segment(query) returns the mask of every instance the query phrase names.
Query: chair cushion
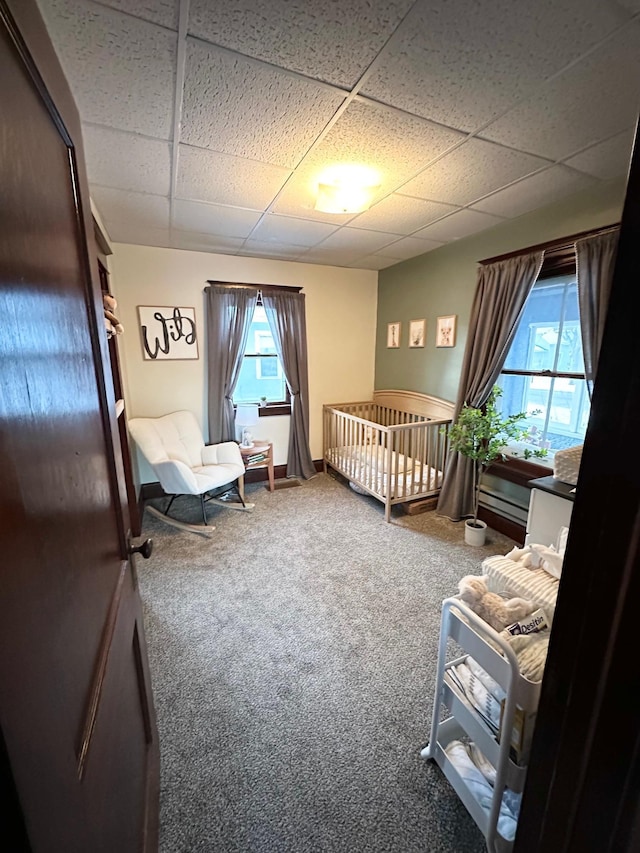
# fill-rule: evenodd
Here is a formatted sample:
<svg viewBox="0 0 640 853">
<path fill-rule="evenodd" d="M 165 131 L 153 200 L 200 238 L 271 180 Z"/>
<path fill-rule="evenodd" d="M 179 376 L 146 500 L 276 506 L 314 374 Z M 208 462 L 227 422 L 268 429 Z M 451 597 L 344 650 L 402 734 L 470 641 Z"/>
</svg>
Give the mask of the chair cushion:
<svg viewBox="0 0 640 853">
<path fill-rule="evenodd" d="M 191 468 L 202 465 L 202 450 L 204 442 L 198 422 L 191 411 L 177 411 L 158 418 L 134 418 L 129 421 L 129 428 L 134 439 L 151 465 L 168 460 L 179 461 Z"/>
</svg>

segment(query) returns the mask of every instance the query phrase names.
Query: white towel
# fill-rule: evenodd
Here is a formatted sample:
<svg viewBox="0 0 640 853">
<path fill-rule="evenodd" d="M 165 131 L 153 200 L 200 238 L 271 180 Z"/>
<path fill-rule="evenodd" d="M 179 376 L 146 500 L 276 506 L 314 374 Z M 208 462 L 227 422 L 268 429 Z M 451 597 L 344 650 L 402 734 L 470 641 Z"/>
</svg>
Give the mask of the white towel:
<svg viewBox="0 0 640 853">
<path fill-rule="evenodd" d="M 472 760 L 465 744 L 458 740 L 453 740 L 447 746 L 444 751 L 455 768 L 468 789 L 484 811 L 488 814 L 492 805 L 494 793 L 494 788 L 487 780 L 481 771 Z M 517 824 L 517 818 L 503 799 L 501 803 L 497 825 L 497 829 L 501 836 L 507 840 L 514 840 Z"/>
</svg>

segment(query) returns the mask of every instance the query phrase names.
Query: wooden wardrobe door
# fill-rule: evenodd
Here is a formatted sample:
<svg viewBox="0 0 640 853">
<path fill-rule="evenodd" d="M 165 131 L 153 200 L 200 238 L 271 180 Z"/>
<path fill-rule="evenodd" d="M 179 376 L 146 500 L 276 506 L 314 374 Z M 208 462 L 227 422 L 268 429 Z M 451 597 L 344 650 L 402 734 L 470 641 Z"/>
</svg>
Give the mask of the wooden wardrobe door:
<svg viewBox="0 0 640 853">
<path fill-rule="evenodd" d="M 124 853 L 157 849 L 158 747 L 139 596 L 128 550 L 128 521 L 117 460 L 119 448 L 106 340 L 99 311 L 101 302 L 77 112 L 33 0 L 0 0 L 0 260 L 0 371 L 0 554 L 0 771 L 9 826 L 22 838 L 20 849 L 61 853 Z"/>
</svg>

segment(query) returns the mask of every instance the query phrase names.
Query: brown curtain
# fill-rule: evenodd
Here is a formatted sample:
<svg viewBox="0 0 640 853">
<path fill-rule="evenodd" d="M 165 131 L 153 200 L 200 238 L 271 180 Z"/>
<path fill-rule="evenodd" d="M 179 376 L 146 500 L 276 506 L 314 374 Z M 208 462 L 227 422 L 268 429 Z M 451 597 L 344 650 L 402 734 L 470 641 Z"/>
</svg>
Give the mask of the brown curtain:
<svg viewBox="0 0 640 853">
<path fill-rule="evenodd" d="M 454 422 L 464 404 L 479 408 L 485 403 L 503 367 L 528 295 L 539 274 L 543 260 L 543 252 L 537 252 L 512 258 L 479 268 L 478 282 L 472 308 L 460 382 L 454 417 Z M 449 455 L 443 484 L 436 513 L 456 521 L 473 514 L 474 482 L 472 461 L 452 451 Z"/>
<path fill-rule="evenodd" d="M 237 383 L 247 342 L 250 325 L 257 301 L 258 291 L 253 287 L 226 287 L 222 285 L 211 285 L 205 288 L 207 310 L 208 356 L 208 413 L 209 443 L 216 443 L 231 440 L 235 438 L 234 410 L 232 396 Z"/>
<path fill-rule="evenodd" d="M 291 397 L 291 416 L 287 466 L 287 477 L 299 476 L 309 480 L 317 473 L 314 467 L 309 446 L 309 403 L 305 298 L 304 294 L 296 293 L 272 291 L 263 294 L 263 303 L 278 355 L 282 364 Z"/>
<path fill-rule="evenodd" d="M 614 270 L 620 229 L 616 230 L 584 238 L 576 241 L 576 255 L 579 313 L 587 387 L 590 395 L 595 376 Z"/>
</svg>

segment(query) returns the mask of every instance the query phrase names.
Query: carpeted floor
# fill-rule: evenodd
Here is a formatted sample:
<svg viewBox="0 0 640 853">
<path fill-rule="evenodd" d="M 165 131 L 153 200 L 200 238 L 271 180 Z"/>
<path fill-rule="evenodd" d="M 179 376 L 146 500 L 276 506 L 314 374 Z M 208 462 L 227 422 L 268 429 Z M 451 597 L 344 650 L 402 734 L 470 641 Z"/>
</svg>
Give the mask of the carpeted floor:
<svg viewBox="0 0 640 853">
<path fill-rule="evenodd" d="M 488 545 L 475 549 L 463 543 L 463 527 L 429 513 L 409 517 L 396 507 L 391 524 L 385 524 L 383 504 L 352 492 L 344 482 L 322 473 L 299 487 L 269 493 L 261 483 L 246 488 L 255 508 L 250 515 L 212 506 L 208 512 L 216 528 L 210 539 L 173 529 L 145 513 L 143 534 L 154 539 L 153 557 L 138 564 L 161 745 L 161 853 L 320 853 L 403 853 L 480 853 L 486 849 L 482 836 L 438 768 L 418 754 L 428 739 L 442 598 L 455 593 L 459 577 L 479 570 L 482 557 L 508 551 L 513 542 L 490 531 Z M 199 523 L 199 501 L 182 498 L 173 506 L 182 520 Z"/>
</svg>

